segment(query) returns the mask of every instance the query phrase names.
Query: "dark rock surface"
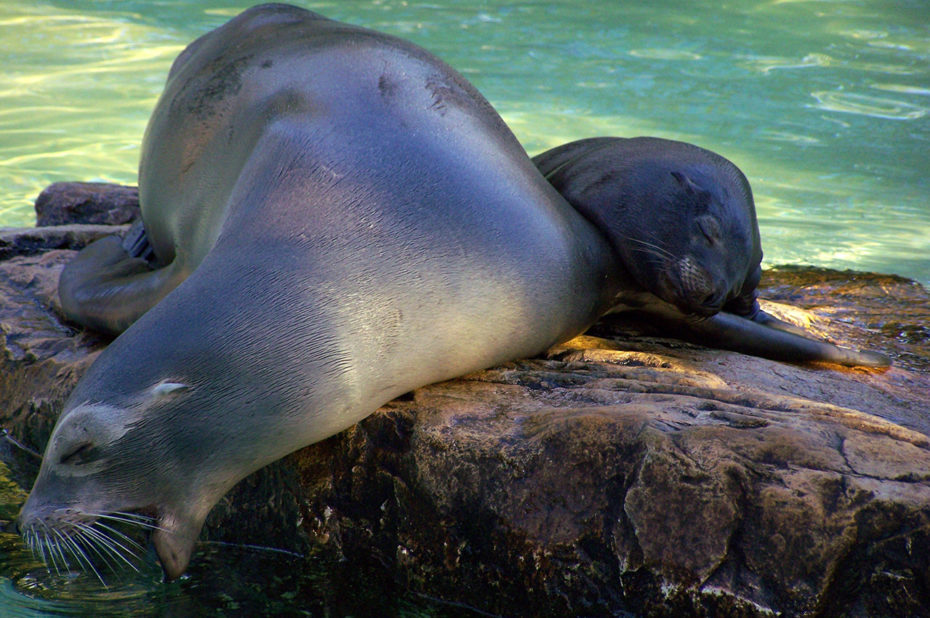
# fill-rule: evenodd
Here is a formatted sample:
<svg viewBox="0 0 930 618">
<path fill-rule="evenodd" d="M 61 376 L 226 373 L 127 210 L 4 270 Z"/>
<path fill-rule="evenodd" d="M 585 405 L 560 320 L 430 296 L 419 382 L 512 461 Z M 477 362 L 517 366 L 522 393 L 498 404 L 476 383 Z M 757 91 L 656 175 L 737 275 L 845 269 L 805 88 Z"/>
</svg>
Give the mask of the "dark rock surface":
<svg viewBox="0 0 930 618">
<path fill-rule="evenodd" d="M 505 615 L 670 615 L 749 616 L 770 614 L 831 616 L 926 615 L 930 612 L 930 295 L 919 285 L 897 277 L 806 268 L 780 268 L 766 271 L 761 289 L 765 309 L 844 345 L 875 349 L 893 356 L 896 365 L 884 372 L 779 363 L 664 338 L 644 325 L 604 319 L 590 333 L 553 349 L 543 358 L 526 359 L 422 389 L 389 404 L 348 431 L 300 451 L 246 479 L 213 510 L 204 537 L 302 550 L 321 546 L 347 559 L 346 563 L 426 594 Z M 19 232 L 33 238 L 24 252 L 0 260 L 0 409 L 3 426 L 21 442 L 41 451 L 66 395 L 107 340 L 71 327 L 56 314 L 56 276 L 72 255 L 49 229 Z M 20 465 L 17 479 L 28 486 L 29 466 Z"/>
<path fill-rule="evenodd" d="M 72 224 L 90 224 L 119 225 L 129 223 L 139 216 L 138 188 L 105 183 L 77 182 L 57 182 L 48 187 L 36 198 L 35 207 L 38 227 Z"/>
<path fill-rule="evenodd" d="M 124 233 L 128 227 L 91 224 L 70 224 L 43 228 L 0 228 L 0 261 L 19 256 L 36 255 L 52 249 L 66 249 L 77 250 L 101 237 L 115 233 Z"/>
</svg>

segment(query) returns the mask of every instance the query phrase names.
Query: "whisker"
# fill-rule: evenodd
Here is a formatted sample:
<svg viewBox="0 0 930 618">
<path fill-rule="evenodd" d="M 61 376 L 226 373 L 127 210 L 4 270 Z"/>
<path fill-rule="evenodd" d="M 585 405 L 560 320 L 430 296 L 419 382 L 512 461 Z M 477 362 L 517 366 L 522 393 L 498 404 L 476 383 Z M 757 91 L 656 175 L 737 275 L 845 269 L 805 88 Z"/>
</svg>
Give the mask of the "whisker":
<svg viewBox="0 0 930 618">
<path fill-rule="evenodd" d="M 138 513 L 132 512 L 112 511 L 114 512 L 104 513 L 104 515 L 121 516 L 130 519 L 146 521 L 150 522 L 154 519 L 150 516 Z"/>
<path fill-rule="evenodd" d="M 140 572 L 139 561 L 146 548 L 131 536 L 126 526 L 144 530 L 164 530 L 153 517 L 129 512 L 96 513 L 80 512 L 75 516 L 66 511 L 65 517 L 33 521 L 23 531 L 23 537 L 34 558 L 41 561 L 51 576 L 64 577 L 71 571 L 91 572 L 104 588 L 109 588 L 102 572 L 111 571 L 118 576 L 127 566 L 136 572 Z"/>
<path fill-rule="evenodd" d="M 35 559 L 39 559 L 36 549 L 36 541 L 34 538 L 34 530 L 30 528 L 23 533 L 24 542 L 29 549 Z"/>
<path fill-rule="evenodd" d="M 658 244 L 631 237 L 626 237 L 626 240 L 653 249 L 658 252 L 668 255 L 672 255 L 672 252 L 662 246 Z"/>
<path fill-rule="evenodd" d="M 82 540 L 82 545 L 87 548 L 97 556 L 105 564 L 108 569 L 114 573 L 118 573 L 120 571 L 115 567 L 119 566 L 111 562 L 111 557 L 106 554 L 112 553 L 108 549 L 105 544 L 101 544 L 100 541 L 87 534 Z"/>
<path fill-rule="evenodd" d="M 650 230 L 646 230 L 646 232 L 649 236 L 652 239 L 657 243 L 658 243 L 662 242 L 658 235 L 658 230 L 656 229 L 648 229 Z"/>
<path fill-rule="evenodd" d="M 49 540 L 47 536 L 43 535 L 40 542 L 39 547 L 42 556 L 42 560 L 46 567 L 46 571 L 50 574 L 53 569 L 55 572 L 56 576 L 60 576 L 60 572 L 58 567 L 56 558 L 49 545 Z"/>
<path fill-rule="evenodd" d="M 99 521 L 93 523 L 93 525 L 99 527 L 124 541 L 128 544 L 133 546 L 140 551 L 145 551 L 144 547 L 126 534 L 115 528 Z M 135 553 L 135 550 L 127 550 L 131 553 Z"/>
<path fill-rule="evenodd" d="M 678 260 L 674 254 L 660 246 L 637 239 L 633 238 L 627 238 L 634 243 L 639 243 L 640 246 L 633 245 L 630 250 L 634 252 L 638 252 L 652 257 L 664 266 L 673 264 Z"/>
<path fill-rule="evenodd" d="M 109 588 L 99 572 L 94 566 L 92 562 L 76 538 L 81 538 L 81 532 L 79 529 L 73 536 L 66 537 L 65 541 L 70 549 L 70 553 L 74 556 L 78 563 L 79 568 L 83 562 L 93 572 L 104 588 Z M 82 571 L 87 572 L 87 569 L 81 567 Z"/>
<path fill-rule="evenodd" d="M 93 532 L 112 546 L 114 550 L 118 548 L 123 551 L 119 553 L 137 559 L 139 555 L 145 551 L 144 547 L 126 535 L 115 529 L 99 522 L 95 522 L 95 528 L 93 528 Z M 103 528 L 101 530 L 96 527 Z"/>
<path fill-rule="evenodd" d="M 42 543 L 43 556 L 47 555 L 48 559 L 46 563 L 48 565 L 50 563 L 55 571 L 57 577 L 61 577 L 61 572 L 58 563 L 59 557 L 62 561 L 61 567 L 65 569 L 69 568 L 67 561 L 60 549 L 57 542 L 54 541 L 47 525 L 43 524 L 44 529 Z"/>
<path fill-rule="evenodd" d="M 120 522 L 153 530 L 158 530 L 167 531 L 154 523 L 154 519 L 150 517 L 129 513 L 116 512 L 107 514 L 90 514 L 98 519 L 102 519 Z"/>
<path fill-rule="evenodd" d="M 656 248 L 658 250 L 668 252 L 662 245 L 659 240 L 654 233 L 652 235 L 655 241 L 656 242 L 650 242 L 643 239 L 630 236 L 624 236 L 623 238 L 627 240 Z"/>
<path fill-rule="evenodd" d="M 135 558 L 136 554 L 131 550 L 107 535 L 91 526 L 84 525 L 84 529 L 86 534 L 94 539 L 95 543 L 111 555 L 125 563 L 136 571 L 139 570 L 127 556 Z"/>
<path fill-rule="evenodd" d="M 119 571 L 101 551 L 105 552 L 110 556 L 123 562 L 138 573 L 138 568 L 119 550 L 121 549 L 130 556 L 135 557 L 135 554 L 121 544 L 95 528 L 91 525 L 83 524 L 78 524 L 81 528 L 85 536 L 87 543 L 107 564 L 114 573 Z"/>
<path fill-rule="evenodd" d="M 80 557 L 77 550 L 79 549 L 74 538 L 74 533 L 67 535 L 58 535 L 61 540 L 60 544 L 77 562 L 76 570 L 85 571 Z"/>
<path fill-rule="evenodd" d="M 66 571 L 70 571 L 71 567 L 61 546 L 62 544 L 66 543 L 66 538 L 58 530 L 53 528 L 52 531 L 60 540 L 60 542 L 56 541 L 50 545 L 50 549 L 57 550 L 58 556 L 62 559 L 63 565 Z"/>
<path fill-rule="evenodd" d="M 50 574 L 49 561 L 45 551 L 45 541 L 44 537 L 40 540 L 39 536 L 35 529 L 30 529 L 25 536 L 26 542 L 32 554 L 35 559 L 42 562 L 45 566 L 47 570 Z"/>
<path fill-rule="evenodd" d="M 670 259 L 674 259 L 674 254 L 660 245 L 654 243 L 650 243 L 641 239 L 630 237 L 623 237 L 628 241 L 641 244 L 644 247 L 654 251 L 653 255 L 667 257 Z M 635 249 L 638 250 L 643 251 L 646 249 Z"/>
<path fill-rule="evenodd" d="M 635 247 L 630 250 L 633 251 L 642 253 L 646 255 L 655 257 L 659 262 L 664 264 L 669 263 L 673 261 L 673 259 L 667 256 L 661 254 L 649 249 L 637 248 Z"/>
<path fill-rule="evenodd" d="M 277 553 L 298 558 L 304 558 L 304 555 L 296 552 L 284 549 L 244 543 L 236 543 L 223 541 L 210 540 L 206 541 L 200 541 L 199 543 L 206 545 L 212 545 L 242 548 L 266 552 Z"/>
</svg>

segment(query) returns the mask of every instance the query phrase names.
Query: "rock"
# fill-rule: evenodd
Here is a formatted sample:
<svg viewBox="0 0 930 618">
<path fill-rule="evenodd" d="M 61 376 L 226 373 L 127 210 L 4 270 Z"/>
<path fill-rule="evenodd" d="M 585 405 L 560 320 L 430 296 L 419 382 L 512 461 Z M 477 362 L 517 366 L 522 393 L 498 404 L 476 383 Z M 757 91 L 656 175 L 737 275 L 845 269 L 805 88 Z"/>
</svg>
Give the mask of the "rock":
<svg viewBox="0 0 930 618">
<path fill-rule="evenodd" d="M 930 388 L 930 295 L 916 283 L 896 277 L 805 268 L 767 270 L 761 288 L 765 309 L 844 345 L 872 348 L 890 354 L 897 364 L 885 372 L 824 366 L 795 366 L 692 345 L 613 318 L 540 358 L 522 360 L 422 389 L 394 401 L 348 431 L 301 450 L 246 479 L 215 508 L 205 528 L 205 538 L 262 544 L 300 551 L 314 545 L 339 554 L 355 569 L 367 569 L 417 592 L 499 614 L 552 616 L 612 614 L 754 616 L 773 612 L 794 615 L 925 615 L 930 613 L 930 422 L 926 401 Z M 48 228 L 26 253 L 0 261 L 0 327 L 4 333 L 0 391 L 1 423 L 19 440 L 41 451 L 64 398 L 107 340 L 70 327 L 56 315 L 55 281 L 73 251 L 57 249 L 37 254 L 34 247 L 58 245 Z M 19 479 L 28 486 L 30 465 L 19 465 Z"/>
<path fill-rule="evenodd" d="M 117 233 L 125 233 L 129 226 L 117 226 L 86 224 L 69 224 L 43 228 L 0 228 L 0 261 L 19 256 L 33 255 L 54 249 L 67 249 L 78 250 L 101 237 Z"/>
<path fill-rule="evenodd" d="M 74 182 L 57 182 L 48 187 L 36 198 L 37 227 L 71 224 L 96 224 L 113 225 L 128 224 L 139 216 L 138 188 L 106 183 Z"/>
<path fill-rule="evenodd" d="M 61 269 L 76 252 L 65 250 L 54 250 L 42 254 L 20 256 L 0 261 L 0 331 L 4 339 L 0 342 L 0 408 L 2 412 L 2 425 L 22 442 L 41 452 L 64 400 L 74 385 L 106 343 L 106 339 L 94 333 L 76 330 L 62 320 L 57 313 L 57 279 Z"/>
<path fill-rule="evenodd" d="M 797 367 L 657 340 L 633 339 L 617 342 L 581 337 L 552 351 L 549 359 L 529 359 L 416 391 L 411 401 L 395 402 L 346 433 L 292 456 L 307 489 L 308 526 L 353 562 L 375 552 L 413 587 L 460 602 L 487 599 L 481 610 L 508 615 L 604 615 L 622 610 L 651 615 L 758 615 L 768 610 L 794 615 L 813 614 L 825 608 L 847 615 L 917 615 L 927 611 L 930 450 L 924 399 L 930 385 L 928 375 L 895 368 L 883 374 Z"/>
</svg>

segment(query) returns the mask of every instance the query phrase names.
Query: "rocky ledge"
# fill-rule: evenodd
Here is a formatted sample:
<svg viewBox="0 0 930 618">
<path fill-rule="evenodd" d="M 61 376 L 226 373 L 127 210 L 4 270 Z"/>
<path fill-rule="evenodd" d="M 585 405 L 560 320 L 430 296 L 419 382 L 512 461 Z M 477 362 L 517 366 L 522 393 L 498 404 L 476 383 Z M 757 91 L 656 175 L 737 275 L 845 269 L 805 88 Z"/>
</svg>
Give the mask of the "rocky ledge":
<svg viewBox="0 0 930 618">
<path fill-rule="evenodd" d="M 296 453 L 245 480 L 213 510 L 204 537 L 298 549 L 321 547 L 414 591 L 501 615 L 618 615 L 622 614 L 744 616 L 777 614 L 823 616 L 928 615 L 930 601 L 930 295 L 918 284 L 898 277 L 807 268 L 776 268 L 766 272 L 761 290 L 766 309 L 841 344 L 890 353 L 896 366 L 881 372 L 779 363 L 668 339 L 640 324 L 605 319 L 586 334 L 536 357 L 423 388 L 389 404 L 352 429 Z M 3 426 L 18 440 L 41 451 L 68 392 L 107 340 L 64 323 L 56 311 L 56 280 L 61 268 L 82 244 L 114 229 L 90 218 L 82 224 L 0 232 L 0 410 Z M 126 200 L 126 189 L 65 186 L 58 199 L 70 203 L 91 193 L 99 211 L 112 212 L 112 201 Z"/>
</svg>

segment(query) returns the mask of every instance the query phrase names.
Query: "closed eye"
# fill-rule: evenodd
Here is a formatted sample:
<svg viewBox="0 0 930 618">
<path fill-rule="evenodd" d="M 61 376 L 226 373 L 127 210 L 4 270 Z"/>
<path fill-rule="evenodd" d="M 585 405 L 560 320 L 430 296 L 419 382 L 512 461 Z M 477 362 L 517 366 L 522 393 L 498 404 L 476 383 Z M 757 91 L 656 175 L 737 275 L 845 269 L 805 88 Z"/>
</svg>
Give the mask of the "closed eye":
<svg viewBox="0 0 930 618">
<path fill-rule="evenodd" d="M 93 446 L 91 443 L 87 442 L 78 445 L 62 455 L 59 461 L 60 464 L 71 465 L 77 465 L 88 462 L 91 458 L 93 453 Z"/>
<path fill-rule="evenodd" d="M 721 237 L 721 232 L 719 224 L 715 219 L 708 217 L 701 217 L 698 221 L 698 226 L 704 236 L 711 245 L 718 243 Z"/>
</svg>

